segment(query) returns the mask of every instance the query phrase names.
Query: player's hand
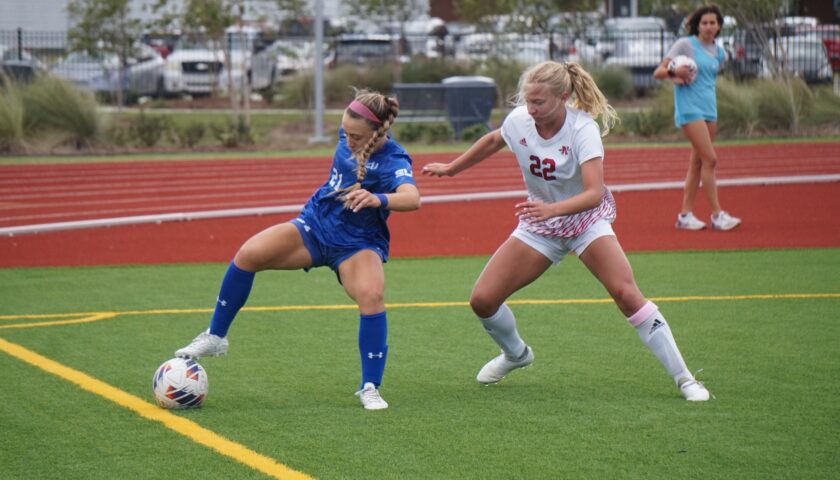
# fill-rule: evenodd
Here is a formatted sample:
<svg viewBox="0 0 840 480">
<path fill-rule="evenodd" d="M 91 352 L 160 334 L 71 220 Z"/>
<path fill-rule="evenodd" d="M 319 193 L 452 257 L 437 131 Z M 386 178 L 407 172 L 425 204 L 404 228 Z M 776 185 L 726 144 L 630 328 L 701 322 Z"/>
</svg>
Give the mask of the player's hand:
<svg viewBox="0 0 840 480">
<path fill-rule="evenodd" d="M 378 208 L 382 202 L 372 193 L 364 189 L 356 189 L 338 198 L 344 200 L 344 207 L 351 210 L 355 213 L 359 212 L 363 208 Z"/>
<path fill-rule="evenodd" d="M 449 163 L 431 163 L 426 165 L 422 169 L 422 173 L 426 175 L 441 177 L 446 176 L 454 176 L 449 170 Z"/>
<path fill-rule="evenodd" d="M 556 216 L 553 212 L 552 205 L 539 201 L 525 201 L 514 206 L 517 210 L 516 214 L 520 219 L 530 223 L 547 220 L 549 218 Z"/>
<path fill-rule="evenodd" d="M 691 68 L 687 65 L 680 65 L 674 69 L 674 76 L 681 79 L 685 82 L 689 81 L 691 77 Z"/>
</svg>

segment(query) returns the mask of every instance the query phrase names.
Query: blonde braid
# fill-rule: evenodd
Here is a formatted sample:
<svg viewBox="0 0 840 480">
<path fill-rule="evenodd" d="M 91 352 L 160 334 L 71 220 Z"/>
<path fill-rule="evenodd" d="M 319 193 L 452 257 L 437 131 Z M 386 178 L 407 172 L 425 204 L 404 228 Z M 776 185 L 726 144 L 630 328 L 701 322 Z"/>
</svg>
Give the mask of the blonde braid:
<svg viewBox="0 0 840 480">
<path fill-rule="evenodd" d="M 356 173 L 357 183 L 339 190 L 343 194 L 361 188 L 361 183 L 366 176 L 367 169 L 366 164 L 380 139 L 388 132 L 399 112 L 399 104 L 396 97 L 383 95 L 376 92 L 365 90 L 359 90 L 354 98 L 369 108 L 377 118 L 381 119 L 382 123 L 376 123 L 355 113 L 351 110 L 346 110 L 351 117 L 364 119 L 370 125 L 376 128 L 371 137 L 358 155 L 354 153 L 353 156 L 357 161 Z M 345 207 L 349 207 L 349 202 L 345 202 Z"/>
</svg>

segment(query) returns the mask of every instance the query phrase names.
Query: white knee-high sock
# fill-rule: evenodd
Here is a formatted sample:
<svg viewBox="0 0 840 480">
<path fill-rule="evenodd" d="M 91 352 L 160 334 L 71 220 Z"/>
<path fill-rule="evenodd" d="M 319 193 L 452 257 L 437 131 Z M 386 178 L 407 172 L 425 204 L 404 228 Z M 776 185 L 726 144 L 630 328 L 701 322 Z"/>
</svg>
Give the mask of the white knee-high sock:
<svg viewBox="0 0 840 480">
<path fill-rule="evenodd" d="M 486 331 L 500 347 L 510 359 L 519 359 L 525 352 L 526 346 L 519 334 L 516 328 L 516 321 L 512 311 L 506 304 L 502 304 L 498 311 L 490 317 L 486 318 L 479 317 Z"/>
<path fill-rule="evenodd" d="M 676 344 L 669 326 L 665 319 L 659 311 L 657 306 L 652 302 L 648 301 L 641 309 L 627 319 L 635 328 L 641 340 L 656 356 L 677 385 L 682 381 L 693 378 L 685 363 L 681 354 Z"/>
</svg>

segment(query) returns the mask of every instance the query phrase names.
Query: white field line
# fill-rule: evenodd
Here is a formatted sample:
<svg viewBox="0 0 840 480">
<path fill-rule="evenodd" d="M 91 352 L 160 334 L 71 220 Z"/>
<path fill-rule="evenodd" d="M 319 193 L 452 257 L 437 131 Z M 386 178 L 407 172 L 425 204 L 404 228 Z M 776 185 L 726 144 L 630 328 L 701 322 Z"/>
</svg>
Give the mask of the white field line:
<svg viewBox="0 0 840 480">
<path fill-rule="evenodd" d="M 225 218 L 247 216 L 256 216 L 299 212 L 304 205 L 281 205 L 274 206 L 160 214 L 108 218 L 15 226 L 0 228 L 0 236 L 8 236 L 90 228 L 154 223 L 159 224 L 167 222 Z M 720 186 L 745 186 L 840 182 L 840 174 L 820 175 L 738 178 L 736 179 L 721 179 L 716 182 Z M 489 200 L 511 198 L 523 198 L 527 195 L 525 190 L 514 190 L 425 196 L 421 199 L 424 204 Z M 651 191 L 683 188 L 684 181 L 670 181 L 613 185 L 609 187 L 612 192 L 643 191 Z"/>
</svg>

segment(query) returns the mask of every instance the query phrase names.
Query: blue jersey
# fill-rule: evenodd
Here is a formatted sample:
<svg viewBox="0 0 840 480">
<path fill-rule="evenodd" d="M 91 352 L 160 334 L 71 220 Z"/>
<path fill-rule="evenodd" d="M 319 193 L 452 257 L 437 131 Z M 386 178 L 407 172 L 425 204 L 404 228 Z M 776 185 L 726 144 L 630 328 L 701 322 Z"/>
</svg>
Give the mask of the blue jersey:
<svg viewBox="0 0 840 480">
<path fill-rule="evenodd" d="M 343 203 L 334 192 L 356 183 L 356 162 L 347 144 L 344 130 L 340 129 L 338 142 L 334 155 L 330 175 L 325 184 L 319 187 L 303 208 L 299 218 L 304 220 L 321 244 L 331 247 L 344 249 L 365 248 L 372 246 L 380 248 L 387 258 L 390 236 L 386 221 L 391 211 L 386 208 L 363 208 L 357 212 L 345 208 Z M 372 193 L 392 193 L 401 185 L 406 183 L 416 185 L 411 165 L 411 159 L 401 145 L 389 138 L 380 149 L 373 153 L 366 164 L 366 174 L 361 183 L 362 188 Z"/>
<path fill-rule="evenodd" d="M 712 122 L 717 120 L 716 96 L 716 78 L 724 59 L 724 54 L 721 48 L 717 47 L 717 55 L 713 56 L 702 46 L 695 36 L 689 37 L 694 53 L 693 58 L 697 65 L 697 74 L 693 83 L 689 85 L 678 85 L 674 87 L 675 115 L 675 123 L 677 127 L 694 121 L 701 120 Z"/>
</svg>

